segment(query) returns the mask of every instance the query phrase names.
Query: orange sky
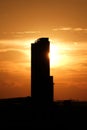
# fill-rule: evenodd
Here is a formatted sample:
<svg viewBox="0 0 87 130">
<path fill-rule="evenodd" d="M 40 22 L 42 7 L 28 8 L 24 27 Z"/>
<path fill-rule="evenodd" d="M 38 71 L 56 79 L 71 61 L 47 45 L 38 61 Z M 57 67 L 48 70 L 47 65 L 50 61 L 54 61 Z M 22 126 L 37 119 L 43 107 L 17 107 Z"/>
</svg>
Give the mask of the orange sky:
<svg viewBox="0 0 87 130">
<path fill-rule="evenodd" d="M 85 0 L 0 0 L 0 98 L 17 97 L 30 95 L 30 65 L 30 44 L 40 37 L 49 37 L 50 43 L 56 47 L 56 58 L 53 66 L 51 66 L 51 73 L 54 77 L 54 100 L 63 99 L 70 99 L 83 100 L 87 100 L 87 1 Z"/>
</svg>

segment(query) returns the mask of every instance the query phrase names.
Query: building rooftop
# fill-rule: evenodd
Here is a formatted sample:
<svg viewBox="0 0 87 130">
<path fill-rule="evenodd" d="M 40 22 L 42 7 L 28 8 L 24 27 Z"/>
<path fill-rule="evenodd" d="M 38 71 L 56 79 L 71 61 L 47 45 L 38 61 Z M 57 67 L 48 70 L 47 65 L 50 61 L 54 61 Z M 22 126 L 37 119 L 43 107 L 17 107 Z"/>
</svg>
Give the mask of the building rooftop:
<svg viewBox="0 0 87 130">
<path fill-rule="evenodd" d="M 49 38 L 43 37 L 44 38 L 40 38 L 35 41 L 35 43 L 44 43 L 49 42 Z"/>
</svg>

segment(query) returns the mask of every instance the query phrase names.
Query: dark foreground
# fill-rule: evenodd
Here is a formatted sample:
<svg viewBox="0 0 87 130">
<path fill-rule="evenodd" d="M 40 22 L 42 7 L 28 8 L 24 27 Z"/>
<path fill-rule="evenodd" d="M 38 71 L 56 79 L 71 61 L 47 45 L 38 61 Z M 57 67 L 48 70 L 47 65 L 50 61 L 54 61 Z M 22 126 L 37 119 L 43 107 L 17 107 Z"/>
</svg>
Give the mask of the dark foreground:
<svg viewBox="0 0 87 130">
<path fill-rule="evenodd" d="M 29 97 L 27 98 L 20 98 L 14 99 L 0 100 L 0 127 L 3 128 L 12 128 L 13 130 L 14 126 L 16 128 L 20 127 L 20 129 L 25 128 L 57 128 L 62 129 L 66 128 L 70 130 L 71 129 L 79 129 L 79 128 L 83 129 L 87 129 L 87 102 L 65 101 L 57 102 L 53 103 L 53 105 L 44 109 L 44 106 L 42 110 L 41 109 L 39 110 L 33 109 L 36 111 L 33 111 L 31 99 Z"/>
</svg>

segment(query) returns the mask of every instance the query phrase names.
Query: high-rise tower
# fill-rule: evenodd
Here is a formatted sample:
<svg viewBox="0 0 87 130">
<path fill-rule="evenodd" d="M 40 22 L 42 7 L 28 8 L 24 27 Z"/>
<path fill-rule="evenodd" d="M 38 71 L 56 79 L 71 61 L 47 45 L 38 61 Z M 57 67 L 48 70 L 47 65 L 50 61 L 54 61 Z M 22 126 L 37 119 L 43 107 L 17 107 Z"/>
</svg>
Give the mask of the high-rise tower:
<svg viewBox="0 0 87 130">
<path fill-rule="evenodd" d="M 39 39 L 34 43 L 31 44 L 31 94 L 33 103 L 41 105 L 42 104 L 48 105 L 53 102 L 53 76 L 50 76 L 50 60 L 48 56 L 48 55 L 50 51 L 50 43 L 48 38 L 41 38 Z"/>
</svg>

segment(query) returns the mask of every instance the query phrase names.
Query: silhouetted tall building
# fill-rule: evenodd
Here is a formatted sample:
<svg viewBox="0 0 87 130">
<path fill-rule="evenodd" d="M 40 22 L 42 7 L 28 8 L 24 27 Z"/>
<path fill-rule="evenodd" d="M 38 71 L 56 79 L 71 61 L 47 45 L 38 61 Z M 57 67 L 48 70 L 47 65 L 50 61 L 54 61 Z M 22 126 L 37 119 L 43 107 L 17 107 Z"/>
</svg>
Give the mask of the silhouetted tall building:
<svg viewBox="0 0 87 130">
<path fill-rule="evenodd" d="M 31 94 L 33 103 L 36 103 L 41 105 L 41 104 L 45 105 L 43 104 L 47 105 L 46 104 L 48 105 L 50 105 L 48 104 L 53 102 L 53 76 L 50 76 L 50 60 L 48 56 L 48 55 L 50 51 L 50 43 L 48 38 L 41 38 L 39 39 L 34 43 L 31 44 Z"/>
</svg>

